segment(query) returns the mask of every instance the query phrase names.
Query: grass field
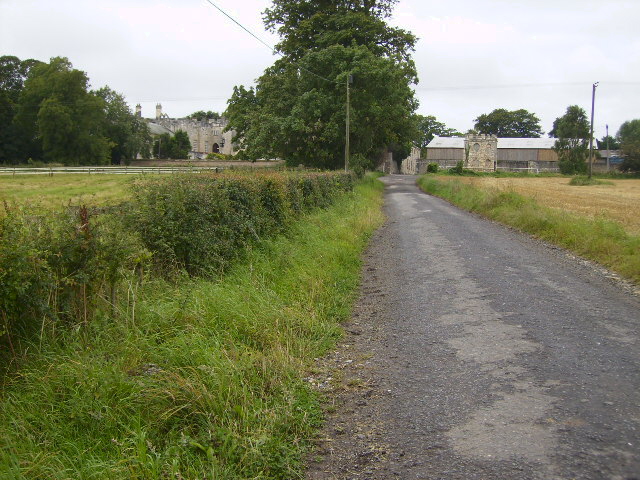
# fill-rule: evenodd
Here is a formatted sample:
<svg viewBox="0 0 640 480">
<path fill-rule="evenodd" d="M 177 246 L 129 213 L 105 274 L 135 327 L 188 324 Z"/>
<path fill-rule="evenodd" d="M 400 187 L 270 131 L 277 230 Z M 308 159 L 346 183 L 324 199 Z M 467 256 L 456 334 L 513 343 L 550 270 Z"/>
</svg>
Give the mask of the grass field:
<svg viewBox="0 0 640 480">
<path fill-rule="evenodd" d="M 570 179 L 565 177 L 515 178 L 471 177 L 458 177 L 461 182 L 483 189 L 494 188 L 500 191 L 511 191 L 532 198 L 538 203 L 552 208 L 575 213 L 593 218 L 606 218 L 618 222 L 630 233 L 636 235 L 640 234 L 640 179 L 606 180 L 607 184 L 590 186 L 569 186 Z"/>
<path fill-rule="evenodd" d="M 55 176 L 39 175 L 0 176 L 0 203 L 4 201 L 36 204 L 46 208 L 57 208 L 70 202 L 74 204 L 84 203 L 90 205 L 103 205 L 120 201 L 128 195 L 127 185 L 138 177 L 134 175 L 111 175 L 107 174 L 95 175 L 60 174 Z"/>
</svg>

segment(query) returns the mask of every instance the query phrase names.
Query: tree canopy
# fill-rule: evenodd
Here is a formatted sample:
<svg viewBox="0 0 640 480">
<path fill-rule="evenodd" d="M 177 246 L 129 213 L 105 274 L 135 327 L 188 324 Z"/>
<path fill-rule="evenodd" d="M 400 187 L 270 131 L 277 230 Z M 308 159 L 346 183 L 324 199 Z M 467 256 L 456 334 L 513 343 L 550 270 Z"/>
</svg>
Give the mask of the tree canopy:
<svg viewBox="0 0 640 480">
<path fill-rule="evenodd" d="M 589 138 L 590 130 L 590 126 L 587 115 L 585 110 L 576 105 L 568 106 L 564 115 L 557 118 L 553 123 L 553 128 L 549 133 L 549 137 L 554 138 L 570 138 L 578 140 L 585 140 Z"/>
<path fill-rule="evenodd" d="M 447 127 L 444 123 L 438 121 L 435 116 L 425 116 L 417 114 L 417 128 L 419 133 L 418 140 L 416 141 L 418 148 L 426 148 L 427 144 L 436 136 L 444 136 L 448 137 L 455 136 L 463 136 L 463 134 L 455 129 Z"/>
<path fill-rule="evenodd" d="M 220 114 L 218 112 L 208 111 L 199 110 L 187 116 L 187 118 L 193 119 L 199 121 L 208 120 L 212 119 L 217 120 L 221 118 Z"/>
<path fill-rule="evenodd" d="M 583 173 L 587 171 L 586 159 L 588 155 L 588 140 L 590 133 L 590 127 L 586 112 L 580 106 L 574 105 L 568 107 L 564 115 L 558 118 L 554 121 L 552 130 L 548 133 L 551 138 L 558 138 L 555 144 L 554 149 L 558 155 L 560 171 L 565 174 Z"/>
<path fill-rule="evenodd" d="M 411 86 L 417 80 L 415 66 L 410 57 L 416 38 L 409 33 L 388 26 L 384 20 L 390 13 L 395 1 L 386 0 L 313 2 L 309 1 L 275 0 L 264 16 L 266 27 L 280 34 L 281 40 L 275 49 L 283 55 L 257 79 L 256 88 L 235 87 L 225 114 L 229 121 L 228 129 L 237 131 L 234 141 L 239 142 L 248 158 L 283 158 L 291 165 L 301 164 L 321 168 L 338 168 L 344 165 L 346 103 L 347 82 L 351 75 L 353 82 L 350 86 L 351 152 L 366 158 L 370 167 L 385 146 L 403 150 L 416 135 L 414 110 L 418 107 Z"/>
<path fill-rule="evenodd" d="M 474 129 L 477 133 L 491 135 L 504 138 L 538 138 L 544 133 L 541 128 L 539 119 L 533 114 L 524 109 L 509 111 L 502 108 L 498 108 L 487 114 L 482 114 L 475 119 Z"/>
<path fill-rule="evenodd" d="M 110 155 L 111 163 L 117 164 L 126 163 L 135 158 L 139 152 L 146 157 L 150 156 L 151 140 L 148 126 L 146 122 L 132 113 L 123 96 L 108 87 L 103 87 L 94 93 L 104 101 L 105 108 L 104 113 L 104 132 L 111 142 L 111 150 Z"/>
<path fill-rule="evenodd" d="M 633 120 L 624 122 L 621 126 L 617 134 L 617 139 L 619 140 L 621 149 L 625 157 L 621 166 L 621 170 L 626 171 L 640 172 L 640 119 L 635 119 Z"/>
<path fill-rule="evenodd" d="M 167 133 L 157 136 L 154 141 L 153 152 L 153 157 L 161 159 L 186 159 L 192 148 L 187 132 L 179 129 L 173 136 Z"/>
<path fill-rule="evenodd" d="M 606 135 L 601 138 L 596 140 L 598 149 L 603 150 L 609 149 L 610 150 L 616 150 L 620 149 L 620 143 L 616 137 L 610 135 L 608 136 Z"/>
<path fill-rule="evenodd" d="M 75 69 L 66 57 L 54 57 L 47 63 L 30 59 L 22 61 L 12 56 L 0 57 L 0 163 L 22 163 L 28 159 L 72 165 L 83 164 L 101 164 L 133 158 L 148 147 L 150 139 L 146 125 L 131 113 L 122 96 L 106 87 L 95 92 L 89 90 L 89 79 L 85 72 Z"/>
<path fill-rule="evenodd" d="M 20 99 L 20 95 L 24 87 L 24 83 L 32 68 L 42 63 L 32 59 L 22 60 L 14 56 L 1 56 L 0 61 L 0 163 L 10 162 L 19 157 L 24 147 L 22 136 L 20 131 L 14 123 L 14 120 Z"/>
</svg>

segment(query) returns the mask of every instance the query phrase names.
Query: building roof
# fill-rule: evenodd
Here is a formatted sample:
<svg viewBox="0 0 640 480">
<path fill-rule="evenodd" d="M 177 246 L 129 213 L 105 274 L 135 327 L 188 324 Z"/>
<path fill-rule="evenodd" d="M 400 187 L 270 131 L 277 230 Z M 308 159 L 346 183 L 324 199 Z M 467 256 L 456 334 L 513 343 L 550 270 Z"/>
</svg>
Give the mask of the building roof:
<svg viewBox="0 0 640 480">
<path fill-rule="evenodd" d="M 427 148 L 464 148 L 464 137 L 442 137 L 436 136 L 428 143 Z"/>
<path fill-rule="evenodd" d="M 497 149 L 551 149 L 554 145 L 557 139 L 553 138 L 498 138 Z M 435 136 L 427 146 L 427 148 L 464 148 L 464 137 L 441 137 Z"/>
<path fill-rule="evenodd" d="M 552 149 L 557 139 L 553 138 L 498 138 L 498 149 Z"/>
<path fill-rule="evenodd" d="M 149 130 L 152 135 L 159 135 L 167 133 L 168 134 L 173 135 L 173 132 L 167 128 L 163 126 L 156 123 L 150 122 L 148 124 Z"/>
</svg>

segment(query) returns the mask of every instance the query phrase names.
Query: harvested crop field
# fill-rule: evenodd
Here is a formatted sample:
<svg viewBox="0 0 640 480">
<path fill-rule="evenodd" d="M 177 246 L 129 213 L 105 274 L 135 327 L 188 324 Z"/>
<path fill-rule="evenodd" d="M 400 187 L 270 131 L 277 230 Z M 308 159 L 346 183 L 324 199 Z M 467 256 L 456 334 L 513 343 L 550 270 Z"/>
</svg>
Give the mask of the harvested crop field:
<svg viewBox="0 0 640 480">
<path fill-rule="evenodd" d="M 502 190 L 510 190 L 522 195 L 534 198 L 539 204 L 588 216 L 593 218 L 601 216 L 621 223 L 628 232 L 635 235 L 640 234 L 640 179 L 606 180 L 607 184 L 591 186 L 569 186 L 570 178 L 559 177 L 519 178 L 510 177 L 504 178 L 482 177 L 460 177 L 459 181 L 481 188 L 490 188 Z"/>
</svg>

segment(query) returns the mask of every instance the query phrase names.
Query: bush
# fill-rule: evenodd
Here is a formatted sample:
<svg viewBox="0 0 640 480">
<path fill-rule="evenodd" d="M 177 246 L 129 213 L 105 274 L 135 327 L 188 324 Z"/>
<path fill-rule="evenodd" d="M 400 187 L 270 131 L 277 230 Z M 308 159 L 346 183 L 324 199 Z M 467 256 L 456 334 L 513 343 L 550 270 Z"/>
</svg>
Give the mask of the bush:
<svg viewBox="0 0 640 480">
<path fill-rule="evenodd" d="M 427 166 L 427 173 L 437 173 L 439 169 L 439 164 L 435 163 L 429 163 Z"/>
<path fill-rule="evenodd" d="M 462 175 L 464 171 L 464 162 L 462 161 L 458 161 L 455 167 L 453 167 L 448 170 L 450 174 L 453 174 Z"/>
<path fill-rule="evenodd" d="M 81 321 L 86 324 L 96 314 L 100 303 L 107 306 L 115 304 L 118 286 L 126 275 L 131 274 L 148 260 L 149 255 L 142 245 L 138 236 L 123 225 L 121 212 L 92 211 L 85 206 L 67 208 L 63 211 L 43 215 L 34 213 L 23 207 L 10 207 L 6 206 L 0 218 L 0 342 L 7 344 L 13 356 L 19 350 L 13 343 L 13 335 L 28 339 L 36 331 L 42 332 L 45 324 L 70 324 Z"/>
</svg>

